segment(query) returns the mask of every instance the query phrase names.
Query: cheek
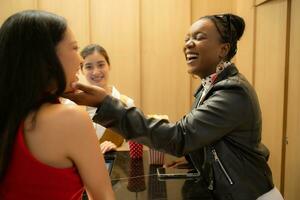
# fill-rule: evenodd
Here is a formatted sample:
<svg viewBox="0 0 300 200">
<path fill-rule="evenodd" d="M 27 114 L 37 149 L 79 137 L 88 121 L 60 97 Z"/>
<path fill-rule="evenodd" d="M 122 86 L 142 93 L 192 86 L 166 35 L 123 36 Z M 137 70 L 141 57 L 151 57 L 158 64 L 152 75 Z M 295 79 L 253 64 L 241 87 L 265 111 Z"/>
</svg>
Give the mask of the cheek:
<svg viewBox="0 0 300 200">
<path fill-rule="evenodd" d="M 103 73 L 105 74 L 106 79 L 108 79 L 109 75 L 109 71 L 110 71 L 108 66 L 103 69 Z"/>
<path fill-rule="evenodd" d="M 90 72 L 92 71 L 88 71 L 84 70 L 85 71 L 82 71 L 83 76 L 87 79 L 90 79 L 92 73 Z"/>
<path fill-rule="evenodd" d="M 201 48 L 202 55 L 201 57 L 205 60 L 209 61 L 213 61 L 217 60 L 219 56 L 218 55 L 218 48 L 213 44 L 209 44 L 204 46 Z"/>
<path fill-rule="evenodd" d="M 75 58 L 74 60 L 74 57 L 70 55 L 66 55 L 62 57 L 61 56 L 60 61 L 61 63 L 67 74 L 68 73 L 70 75 L 76 74 L 78 70 L 79 66 L 78 61 L 77 63 Z"/>
</svg>

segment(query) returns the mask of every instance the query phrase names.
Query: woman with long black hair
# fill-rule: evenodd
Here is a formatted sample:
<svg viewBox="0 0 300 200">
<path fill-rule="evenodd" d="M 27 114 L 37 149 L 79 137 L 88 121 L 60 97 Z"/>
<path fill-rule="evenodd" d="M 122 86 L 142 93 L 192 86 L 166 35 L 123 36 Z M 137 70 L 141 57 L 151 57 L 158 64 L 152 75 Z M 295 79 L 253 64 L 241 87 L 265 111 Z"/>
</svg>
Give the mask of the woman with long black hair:
<svg viewBox="0 0 300 200">
<path fill-rule="evenodd" d="M 69 107 L 59 103 L 58 98 L 65 92 L 71 92 L 71 82 L 78 80 L 76 74 L 82 61 L 78 52 L 78 46 L 76 40 L 65 19 L 57 15 L 42 11 L 23 11 L 13 15 L 6 20 L 0 29 L 0 117 L 0 199 L 7 200 L 28 199 L 47 199 L 51 200 L 80 199 L 85 189 L 91 199 L 114 199 L 109 178 L 97 140 L 93 126 L 88 114 L 75 106 Z"/>
</svg>

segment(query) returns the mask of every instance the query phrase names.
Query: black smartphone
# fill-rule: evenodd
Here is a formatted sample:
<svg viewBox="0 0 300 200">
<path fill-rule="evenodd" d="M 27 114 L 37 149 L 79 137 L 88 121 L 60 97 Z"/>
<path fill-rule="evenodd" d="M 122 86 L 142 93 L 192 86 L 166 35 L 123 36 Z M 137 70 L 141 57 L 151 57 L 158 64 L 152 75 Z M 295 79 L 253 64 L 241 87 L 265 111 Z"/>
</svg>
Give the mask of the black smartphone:
<svg viewBox="0 0 300 200">
<path fill-rule="evenodd" d="M 109 174 L 110 176 L 112 171 L 113 165 L 114 160 L 105 160 L 105 164 Z"/>
<path fill-rule="evenodd" d="M 161 168 L 157 168 L 157 172 L 158 178 L 162 179 L 175 178 L 195 178 L 200 176 L 200 172 L 199 171 L 195 169 L 191 169 L 185 168 L 186 169 L 180 168 L 169 168 L 159 167 Z"/>
<path fill-rule="evenodd" d="M 109 173 L 109 175 L 111 175 L 114 162 L 114 161 L 116 157 L 116 153 L 114 152 L 107 152 L 104 154 L 105 164 L 107 169 Z"/>
</svg>

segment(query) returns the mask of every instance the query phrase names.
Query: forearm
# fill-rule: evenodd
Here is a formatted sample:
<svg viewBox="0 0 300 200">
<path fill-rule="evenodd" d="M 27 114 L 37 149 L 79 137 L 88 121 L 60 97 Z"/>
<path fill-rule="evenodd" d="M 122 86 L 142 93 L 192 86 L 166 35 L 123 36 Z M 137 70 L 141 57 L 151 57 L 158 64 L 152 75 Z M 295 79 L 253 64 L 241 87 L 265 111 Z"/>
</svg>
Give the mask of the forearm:
<svg viewBox="0 0 300 200">
<path fill-rule="evenodd" d="M 162 119 L 146 118 L 140 110 L 134 107 L 129 108 L 124 106 L 120 101 L 109 96 L 104 100 L 93 119 L 96 122 L 104 126 L 112 129 L 122 135 L 127 139 L 134 139 L 141 143 L 153 148 L 164 151 L 177 156 L 181 156 L 215 142 L 219 140 L 226 135 L 232 132 L 235 128 L 244 123 L 250 118 L 249 113 L 249 99 L 242 91 L 230 90 L 225 90 L 221 92 L 217 92 L 204 104 L 194 109 L 188 113 L 180 120 L 174 124 Z"/>
<path fill-rule="evenodd" d="M 184 155 L 184 148 L 183 131 L 179 124 L 174 124 L 170 123 L 166 120 L 162 119 L 148 118 L 138 109 L 134 107 L 129 108 L 125 106 L 118 100 L 110 96 L 107 96 L 97 111 L 93 119 L 95 123 L 96 122 L 117 132 L 127 139 L 133 139 L 152 148 L 158 149 L 169 153 L 175 155 Z"/>
</svg>

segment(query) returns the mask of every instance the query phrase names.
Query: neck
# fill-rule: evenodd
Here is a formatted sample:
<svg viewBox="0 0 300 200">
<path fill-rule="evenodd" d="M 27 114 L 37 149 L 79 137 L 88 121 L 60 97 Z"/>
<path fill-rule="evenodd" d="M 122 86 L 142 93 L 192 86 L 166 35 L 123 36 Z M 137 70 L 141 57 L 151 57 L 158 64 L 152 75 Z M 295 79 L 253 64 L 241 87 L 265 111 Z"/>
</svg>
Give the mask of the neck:
<svg viewBox="0 0 300 200">
<path fill-rule="evenodd" d="M 204 72 L 200 72 L 197 76 L 201 78 L 200 79 L 206 78 L 208 76 L 216 72 L 216 68 L 212 68 L 211 70 L 208 70 Z"/>
</svg>

